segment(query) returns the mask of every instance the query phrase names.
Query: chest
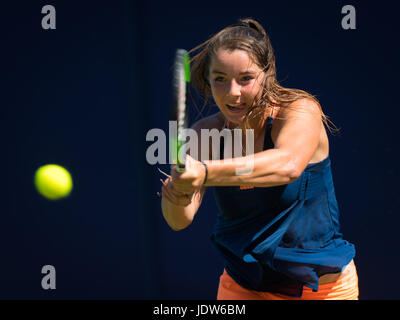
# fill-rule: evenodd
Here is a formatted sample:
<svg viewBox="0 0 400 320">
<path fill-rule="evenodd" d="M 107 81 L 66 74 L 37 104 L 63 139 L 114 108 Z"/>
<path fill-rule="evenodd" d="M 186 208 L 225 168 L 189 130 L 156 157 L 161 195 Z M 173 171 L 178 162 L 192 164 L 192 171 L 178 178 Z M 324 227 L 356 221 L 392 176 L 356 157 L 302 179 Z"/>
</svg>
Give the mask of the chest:
<svg viewBox="0 0 400 320">
<path fill-rule="evenodd" d="M 230 154 L 237 156 L 244 156 L 253 153 L 257 153 L 262 151 L 266 148 L 264 148 L 265 139 L 267 139 L 266 134 L 266 130 L 265 128 L 256 136 L 250 132 L 245 133 L 241 130 L 232 130 L 228 133 L 231 137 L 223 139 L 222 144 L 223 149 L 226 155 L 224 158 L 228 158 Z"/>
</svg>

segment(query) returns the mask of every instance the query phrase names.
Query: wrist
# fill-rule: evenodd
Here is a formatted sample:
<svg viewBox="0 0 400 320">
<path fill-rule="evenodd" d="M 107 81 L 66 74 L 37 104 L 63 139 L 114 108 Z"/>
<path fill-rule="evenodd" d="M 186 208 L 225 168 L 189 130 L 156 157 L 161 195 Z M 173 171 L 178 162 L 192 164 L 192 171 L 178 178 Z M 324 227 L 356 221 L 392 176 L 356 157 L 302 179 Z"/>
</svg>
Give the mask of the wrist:
<svg viewBox="0 0 400 320">
<path fill-rule="evenodd" d="M 206 186 L 207 180 L 208 182 L 208 166 L 203 160 L 199 161 L 202 163 L 204 170 L 204 176 L 202 184 L 202 186 Z"/>
</svg>

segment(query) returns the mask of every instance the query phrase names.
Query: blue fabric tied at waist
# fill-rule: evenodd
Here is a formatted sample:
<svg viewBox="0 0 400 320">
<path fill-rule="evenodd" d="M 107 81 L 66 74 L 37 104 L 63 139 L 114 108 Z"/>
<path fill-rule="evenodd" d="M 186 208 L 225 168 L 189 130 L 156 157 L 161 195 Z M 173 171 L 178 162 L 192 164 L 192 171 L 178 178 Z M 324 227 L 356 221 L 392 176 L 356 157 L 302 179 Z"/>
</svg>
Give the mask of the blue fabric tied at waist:
<svg viewBox="0 0 400 320">
<path fill-rule="evenodd" d="M 322 274 L 338 272 L 353 259 L 355 253 L 354 246 L 343 239 L 339 231 L 338 208 L 335 197 L 329 157 L 320 162 L 308 165 L 297 180 L 287 185 L 269 188 L 256 188 L 249 190 L 241 190 L 237 187 L 215 187 L 215 194 L 221 213 L 218 217 L 211 240 L 225 258 L 227 272 L 241 285 L 252 290 L 278 292 L 301 297 L 303 284 L 318 290 L 318 279 Z M 254 200 L 256 208 L 253 212 L 246 212 L 241 193 L 249 201 Z"/>
</svg>

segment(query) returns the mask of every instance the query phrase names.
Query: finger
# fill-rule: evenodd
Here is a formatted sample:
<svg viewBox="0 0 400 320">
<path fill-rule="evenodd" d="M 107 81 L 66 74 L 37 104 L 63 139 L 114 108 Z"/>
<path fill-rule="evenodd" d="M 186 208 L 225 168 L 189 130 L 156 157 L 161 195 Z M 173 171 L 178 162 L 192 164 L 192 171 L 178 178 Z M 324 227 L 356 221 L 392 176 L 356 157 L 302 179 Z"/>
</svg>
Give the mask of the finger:
<svg viewBox="0 0 400 320">
<path fill-rule="evenodd" d="M 179 197 L 171 196 L 171 194 L 167 192 L 169 191 L 164 190 L 163 193 L 163 197 L 171 203 L 180 206 L 186 206 L 191 203 L 191 200 L 190 200 L 185 197 Z"/>
<path fill-rule="evenodd" d="M 187 192 L 182 192 L 180 187 L 179 184 L 175 183 L 171 180 L 167 183 L 166 187 L 172 192 L 172 193 L 178 197 L 183 196 L 183 195 L 189 193 Z"/>
<path fill-rule="evenodd" d="M 177 166 L 175 165 L 171 168 L 171 172 L 170 172 L 172 180 L 173 179 L 179 179 L 179 177 L 185 172 L 178 172 L 177 170 Z"/>
<path fill-rule="evenodd" d="M 171 185 L 168 188 L 168 189 L 171 193 L 177 197 L 181 197 L 185 195 L 186 193 L 180 191 L 175 188 L 175 186 Z"/>
<path fill-rule="evenodd" d="M 162 190 L 162 198 L 168 201 L 173 204 L 178 205 L 179 205 L 178 200 L 177 201 L 176 197 L 172 197 L 166 190 Z"/>
<path fill-rule="evenodd" d="M 163 182 L 164 185 L 169 185 L 167 184 L 172 183 L 172 178 L 169 177 L 169 178 L 164 179 Z"/>
<path fill-rule="evenodd" d="M 180 196 L 182 195 L 178 194 L 171 189 L 171 187 L 164 187 L 162 188 L 162 192 L 164 195 L 165 193 L 167 197 L 172 200 L 172 203 L 178 204 Z"/>
<path fill-rule="evenodd" d="M 186 185 L 174 184 L 173 188 L 179 193 L 182 194 L 189 194 L 194 191 L 191 187 Z"/>
<path fill-rule="evenodd" d="M 181 203 L 183 198 L 184 199 L 186 203 L 188 200 L 190 204 L 192 198 L 190 194 L 186 194 L 178 192 L 172 188 L 172 184 L 171 186 L 162 187 L 162 192 L 167 194 L 168 197 L 172 199 L 173 199 L 174 202 L 179 203 L 177 202 Z"/>
</svg>

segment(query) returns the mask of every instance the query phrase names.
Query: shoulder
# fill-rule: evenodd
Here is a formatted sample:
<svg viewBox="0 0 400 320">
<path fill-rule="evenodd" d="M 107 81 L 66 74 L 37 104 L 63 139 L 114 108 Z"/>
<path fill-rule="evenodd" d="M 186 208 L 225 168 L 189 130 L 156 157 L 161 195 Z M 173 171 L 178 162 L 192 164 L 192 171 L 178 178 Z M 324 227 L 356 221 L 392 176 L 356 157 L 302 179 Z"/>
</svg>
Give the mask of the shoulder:
<svg viewBox="0 0 400 320">
<path fill-rule="evenodd" d="M 284 119 L 290 117 L 320 117 L 322 113 L 321 107 L 319 103 L 315 100 L 310 98 L 301 98 L 291 103 L 286 107 L 281 107 L 279 110 L 278 117 Z"/>
<path fill-rule="evenodd" d="M 212 129 L 216 129 L 221 130 L 225 122 L 224 118 L 221 112 L 218 112 L 214 114 L 201 119 L 194 123 L 191 127 L 193 129 L 199 133 L 201 129 L 207 129 L 211 130 Z"/>
<path fill-rule="evenodd" d="M 318 102 L 310 98 L 301 98 L 291 103 L 287 106 L 280 107 L 275 117 L 271 135 L 275 146 L 278 146 L 289 141 L 293 144 L 295 140 L 301 140 L 301 137 L 305 137 L 305 139 L 313 139 L 317 140 L 320 136 L 321 130 L 323 128 L 322 117 L 322 111 Z"/>
</svg>

